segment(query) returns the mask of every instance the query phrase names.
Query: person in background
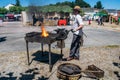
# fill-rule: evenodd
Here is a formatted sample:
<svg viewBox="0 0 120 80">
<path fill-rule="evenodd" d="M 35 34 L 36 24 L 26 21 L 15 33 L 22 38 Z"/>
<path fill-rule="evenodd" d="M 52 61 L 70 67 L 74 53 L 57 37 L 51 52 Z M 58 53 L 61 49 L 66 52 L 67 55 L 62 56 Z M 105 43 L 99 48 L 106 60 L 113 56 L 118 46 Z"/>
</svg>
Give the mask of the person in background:
<svg viewBox="0 0 120 80">
<path fill-rule="evenodd" d="M 36 21 L 35 13 L 34 12 L 32 16 L 33 22 L 33 27 L 35 25 Z"/>
<path fill-rule="evenodd" d="M 91 18 L 89 18 L 88 21 L 88 25 L 91 25 Z"/>
<path fill-rule="evenodd" d="M 103 25 L 104 27 L 103 20 L 103 16 L 101 16 L 100 19 L 100 25 Z"/>
<path fill-rule="evenodd" d="M 98 18 L 98 25 L 100 25 L 100 15 Z"/>
<path fill-rule="evenodd" d="M 0 26 L 3 26 L 3 20 L 0 16 Z"/>
<path fill-rule="evenodd" d="M 83 21 L 81 16 L 80 15 L 80 7 L 79 6 L 75 6 L 73 10 L 74 16 L 75 14 L 75 19 L 73 23 L 73 27 L 72 25 L 73 29 L 72 31 L 73 33 L 73 37 L 70 50 L 69 57 L 68 57 L 63 60 L 69 61 L 73 59 L 78 60 L 79 60 L 79 56 L 80 58 L 79 53 L 81 42 L 80 41 L 83 35 L 83 29 L 82 31 L 83 25 Z"/>
</svg>

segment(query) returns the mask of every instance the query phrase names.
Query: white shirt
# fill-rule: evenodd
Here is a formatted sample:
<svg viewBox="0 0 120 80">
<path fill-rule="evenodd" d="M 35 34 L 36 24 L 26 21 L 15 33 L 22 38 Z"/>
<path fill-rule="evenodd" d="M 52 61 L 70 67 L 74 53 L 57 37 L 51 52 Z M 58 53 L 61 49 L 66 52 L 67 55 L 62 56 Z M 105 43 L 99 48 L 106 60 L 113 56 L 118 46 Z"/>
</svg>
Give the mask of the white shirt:
<svg viewBox="0 0 120 80">
<path fill-rule="evenodd" d="M 80 25 L 84 25 L 83 21 L 80 15 L 78 13 L 76 16 L 75 14 L 75 19 L 73 23 L 73 29 L 75 29 L 79 27 Z M 74 32 L 74 34 L 78 35 L 78 34 L 82 35 L 82 29 L 79 30 Z"/>
</svg>

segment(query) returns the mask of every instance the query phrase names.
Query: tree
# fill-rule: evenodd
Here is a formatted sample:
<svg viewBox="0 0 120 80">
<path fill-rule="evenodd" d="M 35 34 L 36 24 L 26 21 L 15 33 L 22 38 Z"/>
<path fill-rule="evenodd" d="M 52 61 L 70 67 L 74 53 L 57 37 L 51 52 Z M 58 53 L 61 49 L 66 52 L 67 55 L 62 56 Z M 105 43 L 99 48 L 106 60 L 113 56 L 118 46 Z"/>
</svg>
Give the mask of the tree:
<svg viewBox="0 0 120 80">
<path fill-rule="evenodd" d="M 8 12 L 8 10 L 4 8 L 0 8 L 0 14 L 4 14 Z"/>
<path fill-rule="evenodd" d="M 61 6 L 65 6 L 66 5 L 71 7 L 74 8 L 74 6 L 78 5 L 79 6 L 83 8 L 86 8 L 91 7 L 88 3 L 83 0 L 75 0 L 75 2 L 71 2 L 67 1 L 63 2 L 59 2 L 54 5 L 59 6 L 57 5 Z"/>
<path fill-rule="evenodd" d="M 66 5 L 62 6 L 58 5 L 59 6 L 55 5 L 49 5 L 47 6 L 42 6 L 41 12 L 45 13 L 52 12 L 72 12 L 72 8 L 71 7 Z"/>
<path fill-rule="evenodd" d="M 90 5 L 83 0 L 75 0 L 75 5 L 77 5 L 81 7 L 81 8 L 85 8 L 92 7 Z"/>
<path fill-rule="evenodd" d="M 71 2 L 70 7 L 74 8 L 75 4 L 74 2 Z"/>
<path fill-rule="evenodd" d="M 20 1 L 18 0 L 16 0 L 16 6 L 21 6 L 20 3 Z"/>
<path fill-rule="evenodd" d="M 23 7 L 17 6 L 13 6 L 9 8 L 9 12 L 12 12 L 17 14 L 18 13 L 22 13 L 20 12 L 25 10 L 25 8 Z"/>
<path fill-rule="evenodd" d="M 94 4 L 94 8 L 101 9 L 103 9 L 101 2 L 102 1 L 98 1 L 96 4 L 95 6 Z"/>
</svg>

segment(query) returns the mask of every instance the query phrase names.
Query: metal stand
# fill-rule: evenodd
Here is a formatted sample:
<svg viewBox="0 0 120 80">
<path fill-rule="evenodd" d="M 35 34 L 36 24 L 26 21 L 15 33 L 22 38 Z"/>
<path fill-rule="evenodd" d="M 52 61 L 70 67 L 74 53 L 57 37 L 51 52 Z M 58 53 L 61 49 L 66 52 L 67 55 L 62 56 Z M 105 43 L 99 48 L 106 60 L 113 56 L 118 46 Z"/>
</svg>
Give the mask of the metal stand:
<svg viewBox="0 0 120 80">
<path fill-rule="evenodd" d="M 63 48 L 62 40 L 61 41 L 61 59 L 63 55 L 63 51 L 62 46 Z"/>
<path fill-rule="evenodd" d="M 52 69 L 51 58 L 51 44 L 48 44 L 49 48 L 49 71 L 50 73 Z"/>
<path fill-rule="evenodd" d="M 44 56 L 43 51 L 43 43 L 41 43 L 41 46 L 42 56 Z"/>
<path fill-rule="evenodd" d="M 26 41 L 26 47 L 27 53 L 28 65 L 30 65 L 29 62 L 29 50 L 28 45 L 28 41 Z"/>
<path fill-rule="evenodd" d="M 51 56 L 51 44 L 48 44 L 49 50 L 49 70 L 51 73 L 52 69 Z M 30 65 L 30 61 L 29 52 L 28 41 L 26 41 L 26 49 L 27 53 L 28 65 Z M 41 43 L 42 57 L 44 55 L 43 52 L 43 43 Z"/>
</svg>

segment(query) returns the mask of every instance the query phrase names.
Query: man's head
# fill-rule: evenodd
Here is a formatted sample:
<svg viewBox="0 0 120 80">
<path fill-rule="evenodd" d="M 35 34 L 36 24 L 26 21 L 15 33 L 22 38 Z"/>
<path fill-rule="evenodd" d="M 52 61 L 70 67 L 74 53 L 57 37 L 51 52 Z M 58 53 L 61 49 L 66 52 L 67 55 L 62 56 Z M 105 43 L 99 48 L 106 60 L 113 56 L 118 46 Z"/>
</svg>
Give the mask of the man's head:
<svg viewBox="0 0 120 80">
<path fill-rule="evenodd" d="M 74 12 L 74 14 L 76 14 L 80 13 L 80 6 L 75 6 L 73 10 Z"/>
</svg>

